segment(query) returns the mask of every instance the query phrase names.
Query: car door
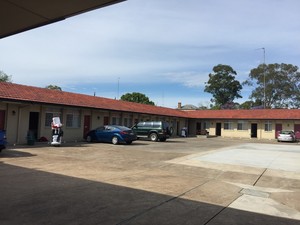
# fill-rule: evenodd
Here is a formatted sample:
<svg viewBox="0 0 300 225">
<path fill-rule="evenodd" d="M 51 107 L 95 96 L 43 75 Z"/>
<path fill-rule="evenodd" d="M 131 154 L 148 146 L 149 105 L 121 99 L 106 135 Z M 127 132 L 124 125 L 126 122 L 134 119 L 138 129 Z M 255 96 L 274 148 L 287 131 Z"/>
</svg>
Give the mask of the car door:
<svg viewBox="0 0 300 225">
<path fill-rule="evenodd" d="M 114 128 L 114 127 L 109 126 L 105 126 L 105 128 L 102 133 L 101 138 L 102 138 L 102 142 L 111 142 L 114 132 L 113 134 Z"/>
<path fill-rule="evenodd" d="M 103 132 L 105 128 L 103 125 L 102 127 L 98 127 L 95 131 L 95 134 L 97 141 L 102 142 L 103 136 Z"/>
<path fill-rule="evenodd" d="M 141 136 L 143 132 L 144 122 L 141 122 L 137 124 L 132 127 L 133 132 L 138 136 Z"/>
</svg>

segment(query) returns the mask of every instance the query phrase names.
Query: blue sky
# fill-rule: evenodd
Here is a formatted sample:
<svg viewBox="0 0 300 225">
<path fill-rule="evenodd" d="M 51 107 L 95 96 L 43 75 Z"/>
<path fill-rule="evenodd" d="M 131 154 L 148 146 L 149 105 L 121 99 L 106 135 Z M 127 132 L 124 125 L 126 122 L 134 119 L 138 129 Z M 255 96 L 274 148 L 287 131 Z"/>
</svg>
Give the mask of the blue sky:
<svg viewBox="0 0 300 225">
<path fill-rule="evenodd" d="M 158 105 L 173 108 L 177 107 L 177 103 L 208 106 L 212 96 L 203 90 L 209 74 L 214 66 L 220 64 L 230 65 L 237 73 L 237 78 L 241 83 L 248 78 L 249 72 L 263 62 L 263 46 L 266 52 L 266 63 L 290 63 L 300 67 L 300 0 L 188 0 L 184 1 L 180 0 L 128 0 L 128 1 L 76 16 L 63 21 L 5 38 L 0 40 L 0 70 L 12 76 L 12 81 L 16 83 L 42 87 L 52 84 L 60 86 L 65 91 L 115 98 L 129 92 L 140 92 L 145 94 Z M 236 101 L 241 102 L 248 100 L 250 93 L 249 87 L 244 87 L 242 91 L 243 98 Z"/>
</svg>

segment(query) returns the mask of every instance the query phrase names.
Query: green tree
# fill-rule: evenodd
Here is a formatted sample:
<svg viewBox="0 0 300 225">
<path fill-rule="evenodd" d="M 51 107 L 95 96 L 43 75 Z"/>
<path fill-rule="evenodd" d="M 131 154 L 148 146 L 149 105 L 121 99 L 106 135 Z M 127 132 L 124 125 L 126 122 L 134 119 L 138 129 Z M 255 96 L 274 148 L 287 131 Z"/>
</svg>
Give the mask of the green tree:
<svg viewBox="0 0 300 225">
<path fill-rule="evenodd" d="M 239 107 L 241 109 L 256 109 L 254 108 L 258 109 L 263 107 L 263 102 L 262 104 L 261 100 L 256 100 L 255 102 L 251 100 L 247 101 L 244 101 L 246 102 L 240 104 Z"/>
<path fill-rule="evenodd" d="M 45 87 L 45 88 L 49 89 L 62 91 L 62 88 L 56 85 L 49 85 Z"/>
<path fill-rule="evenodd" d="M 251 70 L 249 76 L 248 80 L 245 81 L 244 84 L 254 87 L 252 93 L 249 98 L 256 101 L 261 101 L 265 108 L 300 108 L 300 74 L 298 71 L 298 67 L 291 64 L 286 64 L 282 63 L 280 64 L 274 63 L 276 64 L 260 64 L 258 67 Z"/>
<path fill-rule="evenodd" d="M 241 98 L 240 92 L 242 88 L 242 86 L 239 81 L 236 80 L 235 77 L 238 74 L 229 66 L 220 64 L 214 67 L 213 68 L 213 73 L 210 73 L 208 82 L 206 84 L 204 91 L 212 94 L 214 98 L 210 100 L 215 104 L 215 106 L 211 108 L 220 108 L 224 105 L 228 105 L 228 103 L 233 103 L 234 98 Z"/>
<path fill-rule="evenodd" d="M 13 76 L 8 75 L 2 71 L 0 71 L 0 82 L 12 82 L 11 76 L 12 77 Z"/>
<path fill-rule="evenodd" d="M 121 96 L 121 100 L 130 102 L 143 103 L 141 104 L 155 105 L 154 102 L 150 101 L 148 97 L 144 94 L 136 92 L 132 92 L 134 93 L 127 93 Z"/>
</svg>

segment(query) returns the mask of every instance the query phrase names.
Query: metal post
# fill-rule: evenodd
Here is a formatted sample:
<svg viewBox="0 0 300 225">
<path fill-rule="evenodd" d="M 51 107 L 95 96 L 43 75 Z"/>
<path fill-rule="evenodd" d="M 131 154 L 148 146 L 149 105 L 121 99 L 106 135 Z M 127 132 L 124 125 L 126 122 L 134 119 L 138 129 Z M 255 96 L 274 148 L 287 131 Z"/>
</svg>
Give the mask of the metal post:
<svg viewBox="0 0 300 225">
<path fill-rule="evenodd" d="M 264 63 L 263 68 L 264 83 L 264 110 L 266 107 L 266 82 L 265 71 L 266 73 L 265 69 L 266 71 L 265 56 L 265 49 L 264 47 L 262 48 L 263 52 L 263 65 Z"/>
<path fill-rule="evenodd" d="M 117 90 L 117 100 L 119 100 L 119 83 L 120 77 L 118 77 L 118 81 Z"/>
</svg>

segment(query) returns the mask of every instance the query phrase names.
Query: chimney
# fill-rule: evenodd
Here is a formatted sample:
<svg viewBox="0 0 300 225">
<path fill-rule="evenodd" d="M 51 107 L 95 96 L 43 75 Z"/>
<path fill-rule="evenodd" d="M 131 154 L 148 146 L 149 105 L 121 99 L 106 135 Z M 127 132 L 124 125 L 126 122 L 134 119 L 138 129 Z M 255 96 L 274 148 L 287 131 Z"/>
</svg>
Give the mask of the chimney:
<svg viewBox="0 0 300 225">
<path fill-rule="evenodd" d="M 180 102 L 178 102 L 178 109 L 181 109 L 182 107 L 182 103 Z"/>
</svg>

